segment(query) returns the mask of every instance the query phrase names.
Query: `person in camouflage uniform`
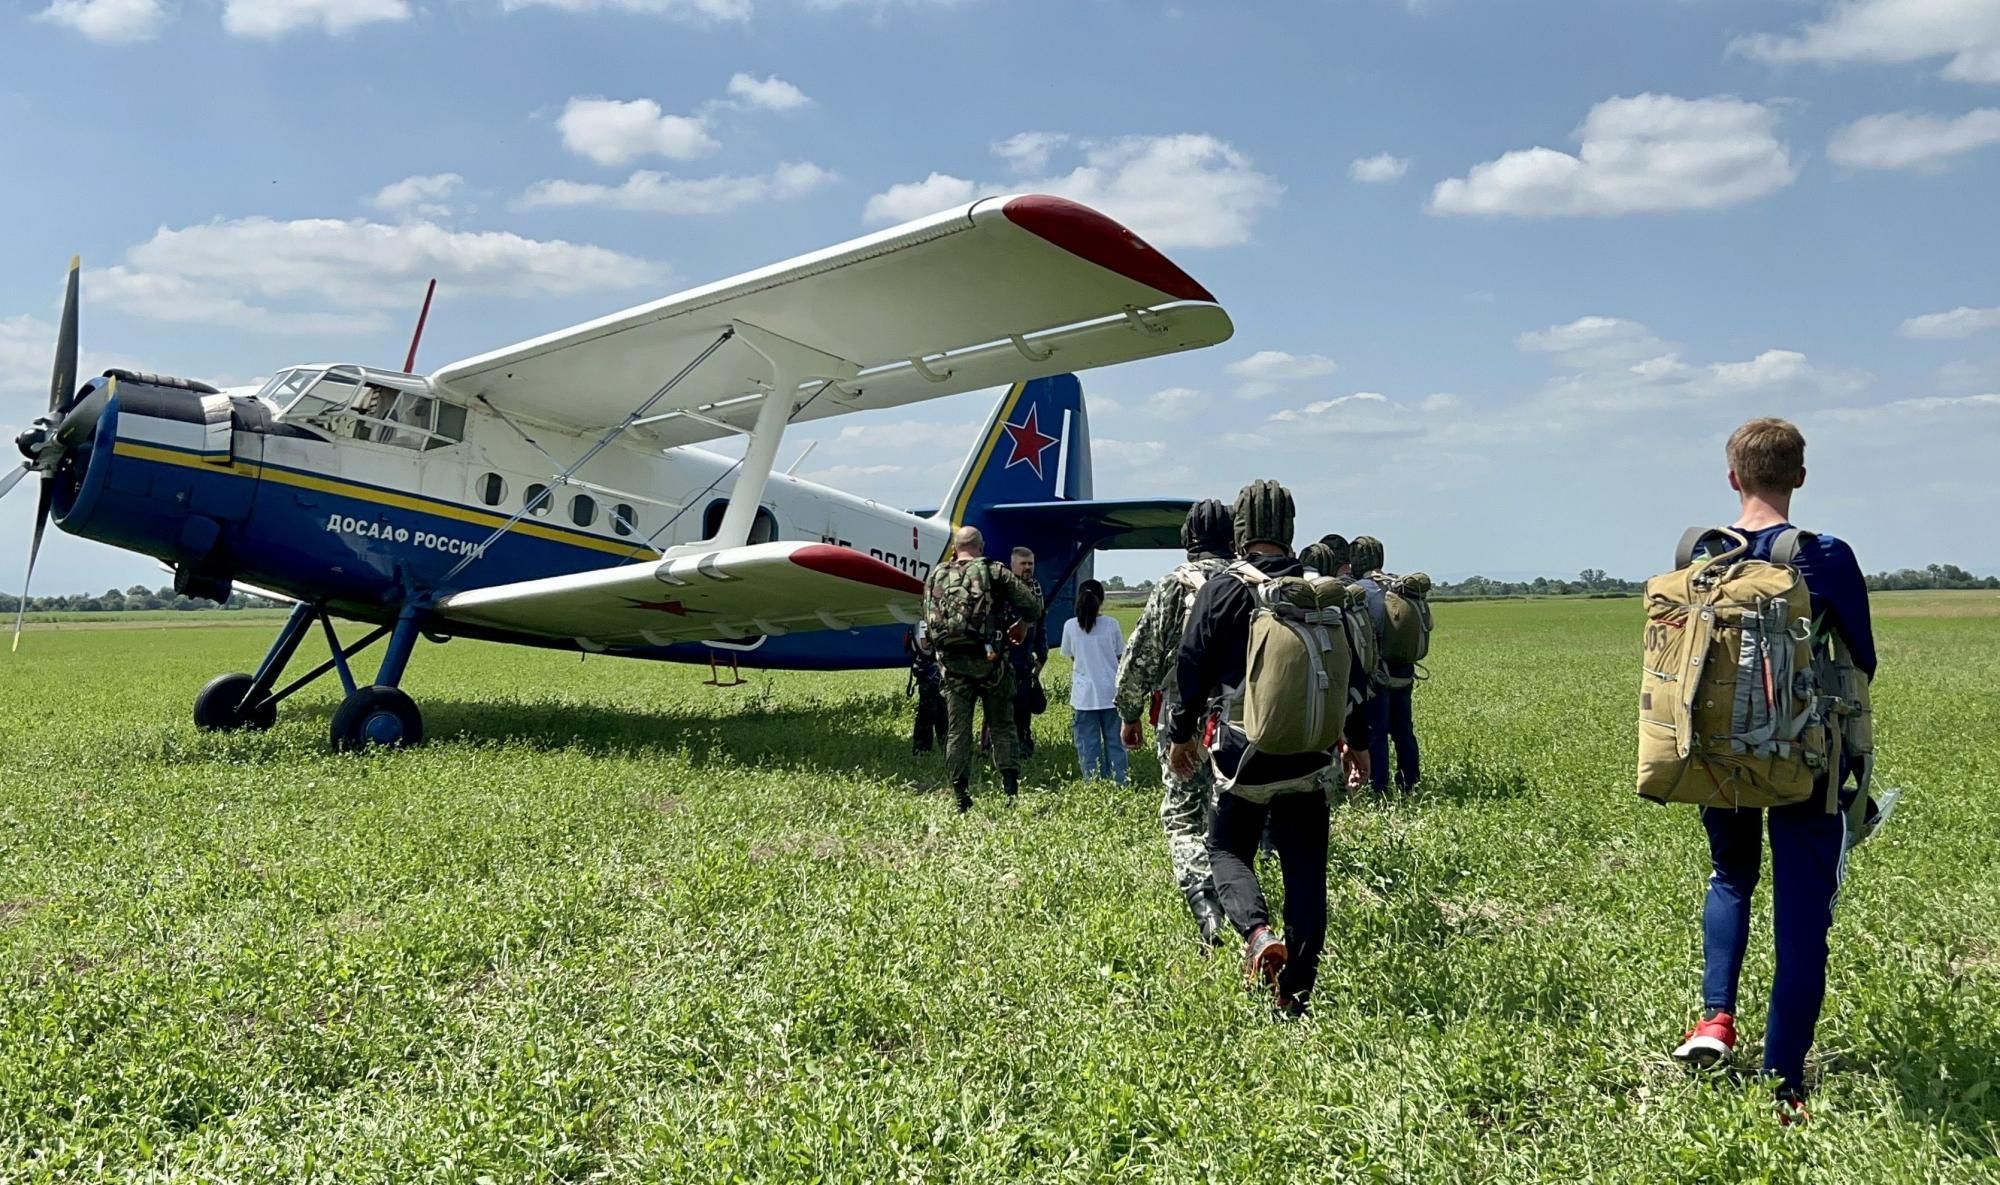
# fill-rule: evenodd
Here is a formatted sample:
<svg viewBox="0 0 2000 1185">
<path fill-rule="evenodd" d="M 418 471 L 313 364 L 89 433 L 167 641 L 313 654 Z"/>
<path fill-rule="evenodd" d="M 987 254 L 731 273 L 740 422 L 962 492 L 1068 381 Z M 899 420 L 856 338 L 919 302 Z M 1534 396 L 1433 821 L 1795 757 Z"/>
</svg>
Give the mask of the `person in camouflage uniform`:
<svg viewBox="0 0 2000 1185">
<path fill-rule="evenodd" d="M 939 663 L 947 717 L 946 755 L 959 812 L 970 811 L 969 777 L 974 745 L 973 718 L 975 704 L 983 704 L 990 731 L 994 764 L 1001 772 L 1007 795 L 1011 798 L 1018 792 L 1019 760 L 1013 703 L 1015 689 L 1012 666 L 1007 657 L 1006 615 L 998 604 L 986 606 L 982 618 L 990 634 L 985 639 L 953 642 L 933 632 L 930 639 Z M 984 557 L 984 539 L 979 529 L 965 525 L 955 533 L 953 559 L 934 568 L 926 581 L 925 618 L 932 620 L 942 590 L 967 580 L 962 570 L 969 565 L 985 565 L 985 585 L 993 599 L 1012 608 L 1017 625 L 1031 625 L 1042 616 L 1042 601 L 1032 586 L 1017 579 L 1005 566 Z"/>
<path fill-rule="evenodd" d="M 1156 585 L 1132 633 L 1118 671 L 1115 704 L 1122 722 L 1121 739 L 1127 750 L 1143 745 L 1141 718 L 1158 694 L 1171 689 L 1175 661 L 1180 648 L 1187 608 L 1197 583 L 1226 571 L 1233 551 L 1232 511 L 1218 500 L 1207 500 L 1190 509 L 1181 533 L 1188 560 Z M 1198 926 L 1205 948 L 1217 947 L 1225 920 L 1214 892 L 1206 843 L 1215 792 L 1211 768 L 1205 762 L 1190 776 L 1175 775 L 1167 762 L 1168 734 L 1156 716 L 1156 745 L 1165 786 L 1160 812 L 1175 880 Z"/>
</svg>

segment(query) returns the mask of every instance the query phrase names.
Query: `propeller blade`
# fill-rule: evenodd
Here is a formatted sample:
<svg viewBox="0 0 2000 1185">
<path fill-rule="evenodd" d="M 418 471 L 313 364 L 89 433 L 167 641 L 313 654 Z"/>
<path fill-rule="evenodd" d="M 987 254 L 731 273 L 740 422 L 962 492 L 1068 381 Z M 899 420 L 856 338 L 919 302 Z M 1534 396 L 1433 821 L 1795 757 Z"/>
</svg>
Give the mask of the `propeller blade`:
<svg viewBox="0 0 2000 1185">
<path fill-rule="evenodd" d="M 12 651 L 17 652 L 21 635 L 32 576 L 54 495 L 54 482 L 45 478 L 40 489 L 40 496 L 28 563 L 12 638 Z"/>
<path fill-rule="evenodd" d="M 80 257 L 73 256 L 68 273 L 50 392 L 49 412 L 65 410 L 75 391 L 78 362 L 78 305 Z"/>
<path fill-rule="evenodd" d="M 0 478 L 0 498 L 4 498 L 12 489 L 33 467 L 25 462 L 22 466 L 9 472 L 4 478 Z"/>
</svg>

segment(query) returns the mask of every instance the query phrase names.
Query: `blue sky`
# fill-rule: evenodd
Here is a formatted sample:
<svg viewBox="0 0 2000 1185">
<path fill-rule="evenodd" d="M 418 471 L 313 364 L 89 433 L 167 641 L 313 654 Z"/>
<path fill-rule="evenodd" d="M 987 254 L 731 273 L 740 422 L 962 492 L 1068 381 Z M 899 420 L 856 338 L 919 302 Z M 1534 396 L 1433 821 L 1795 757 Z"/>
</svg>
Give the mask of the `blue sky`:
<svg viewBox="0 0 2000 1185">
<path fill-rule="evenodd" d="M 17 425 L 39 410 L 63 265 L 84 254 L 84 359 L 240 384 L 293 360 L 399 361 L 425 277 L 442 277 L 420 370 L 989 192 L 1046 189 L 1087 200 L 1140 230 L 1220 296 L 1239 332 L 1219 349 L 1089 374 L 1100 496 L 1230 492 L 1252 476 L 1293 484 L 1305 530 L 1382 535 L 1394 566 L 1455 576 L 1658 570 L 1683 525 L 1732 515 L 1719 452 L 1730 427 L 1753 414 L 1788 414 L 1807 431 L 1810 478 L 1794 517 L 1851 538 L 1869 569 L 1939 561 L 2000 569 L 2000 485 L 1990 474 L 2000 431 L 2000 0 L 1628 0 L 1624 2 L 1345 0 L 1247 5 L 957 0 L 16 0 L 0 41 L 0 395 Z M 823 441 L 803 471 L 890 502 L 935 502 L 989 402 L 974 395 L 796 433 Z M 147 561 L 52 536 L 36 586 L 52 593 L 164 578 Z M 21 492 L 0 517 L 0 579 L 18 571 L 33 499 Z M 1139 577 L 1161 558 L 1138 555 L 1103 569 Z"/>
</svg>

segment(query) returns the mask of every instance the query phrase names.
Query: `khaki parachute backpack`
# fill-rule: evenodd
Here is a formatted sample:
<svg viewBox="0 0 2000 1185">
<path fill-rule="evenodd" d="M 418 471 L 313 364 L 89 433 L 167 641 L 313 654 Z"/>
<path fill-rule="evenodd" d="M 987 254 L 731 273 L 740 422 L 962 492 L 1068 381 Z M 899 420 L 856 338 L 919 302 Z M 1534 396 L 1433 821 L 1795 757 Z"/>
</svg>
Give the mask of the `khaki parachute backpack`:
<svg viewBox="0 0 2000 1185">
<path fill-rule="evenodd" d="M 1352 656 L 1347 633 L 1348 588 L 1330 577 L 1272 576 L 1247 563 L 1237 562 L 1228 571 L 1247 585 L 1253 597 L 1243 684 L 1224 690 L 1225 725 L 1239 735 L 1245 745 L 1234 778 L 1217 771 L 1217 787 L 1259 801 L 1290 789 L 1312 789 L 1313 778 L 1269 785 L 1244 784 L 1241 780 L 1256 754 L 1299 755 L 1331 752 L 1341 738 L 1349 707 L 1348 688 Z"/>
<path fill-rule="evenodd" d="M 1866 726 L 1866 680 L 1848 664 L 1855 687 L 1822 685 L 1822 677 L 1841 679 L 1832 659 L 1815 664 L 1812 611 L 1808 590 L 1795 564 L 1803 532 L 1789 528 L 1774 542 L 1770 562 L 1745 557 L 1749 542 L 1739 531 L 1695 529 L 1683 536 L 1674 571 L 1649 579 L 1640 696 L 1638 794 L 1651 800 L 1730 808 L 1767 808 L 1808 800 L 1821 773 L 1837 768 L 1843 731 L 1862 741 Z M 1702 540 L 1718 535 L 1730 543 L 1713 557 L 1694 555 Z M 1854 726 L 1834 724 L 1841 716 L 1854 719 Z"/>
<path fill-rule="evenodd" d="M 1383 659 L 1392 663 L 1414 665 L 1427 657 L 1433 619 L 1428 597 L 1432 587 L 1431 577 L 1419 572 L 1404 576 L 1382 573 L 1374 574 L 1384 593 L 1385 626 L 1381 649 Z"/>
<path fill-rule="evenodd" d="M 924 607 L 925 625 L 929 643 L 937 653 L 958 652 L 991 647 L 995 641 L 993 623 L 994 561 L 981 558 L 948 562 L 936 569 L 930 577 Z"/>
</svg>

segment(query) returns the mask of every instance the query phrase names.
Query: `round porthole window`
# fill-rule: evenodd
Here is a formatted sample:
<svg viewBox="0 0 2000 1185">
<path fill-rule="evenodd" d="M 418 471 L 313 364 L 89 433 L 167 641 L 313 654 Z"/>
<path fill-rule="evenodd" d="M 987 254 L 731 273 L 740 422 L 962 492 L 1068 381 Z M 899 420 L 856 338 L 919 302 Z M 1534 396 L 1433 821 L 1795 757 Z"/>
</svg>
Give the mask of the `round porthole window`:
<svg viewBox="0 0 2000 1185">
<path fill-rule="evenodd" d="M 507 489 L 505 479 L 497 473 L 489 472 L 479 478 L 477 484 L 477 496 L 482 503 L 491 506 L 497 506 L 505 500 Z"/>
<path fill-rule="evenodd" d="M 593 498 L 586 494 L 578 494 L 572 500 L 570 508 L 570 517 L 575 525 L 581 527 L 589 527 L 594 523 L 597 516 L 597 506 Z"/>
<path fill-rule="evenodd" d="M 549 496 L 548 486 L 537 483 L 529 486 L 524 495 L 524 506 L 528 508 L 528 513 L 536 517 L 545 517 L 549 514 L 552 500 Z"/>
</svg>

